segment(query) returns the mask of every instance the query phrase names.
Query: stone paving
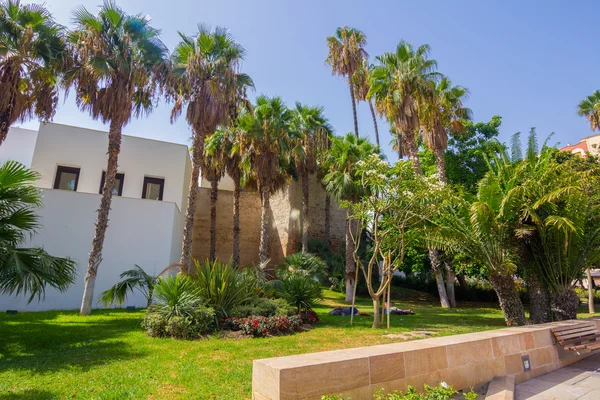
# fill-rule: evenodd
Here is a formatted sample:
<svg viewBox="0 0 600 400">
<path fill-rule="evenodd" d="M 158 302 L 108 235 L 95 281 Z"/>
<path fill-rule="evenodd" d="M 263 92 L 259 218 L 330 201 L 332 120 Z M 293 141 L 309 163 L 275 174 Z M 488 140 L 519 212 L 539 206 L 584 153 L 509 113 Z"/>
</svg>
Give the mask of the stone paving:
<svg viewBox="0 0 600 400">
<path fill-rule="evenodd" d="M 572 399 L 587 400 L 600 400 L 600 353 L 598 353 L 571 365 L 527 381 L 516 386 L 515 399 L 520 400 L 530 399 L 533 400 L 568 400 Z"/>
</svg>

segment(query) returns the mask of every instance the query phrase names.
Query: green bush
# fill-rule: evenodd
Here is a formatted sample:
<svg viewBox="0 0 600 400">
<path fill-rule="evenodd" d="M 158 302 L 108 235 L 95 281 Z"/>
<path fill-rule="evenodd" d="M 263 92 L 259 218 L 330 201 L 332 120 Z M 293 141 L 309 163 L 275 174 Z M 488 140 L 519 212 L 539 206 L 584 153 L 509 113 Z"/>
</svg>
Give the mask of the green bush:
<svg viewBox="0 0 600 400">
<path fill-rule="evenodd" d="M 290 275 L 297 274 L 307 276 L 314 280 L 316 282 L 322 284 L 327 283 L 328 273 L 328 267 L 326 262 L 316 255 L 312 254 L 299 252 L 291 255 L 285 258 L 283 264 L 278 269 L 277 275 L 281 278 Z"/>
<path fill-rule="evenodd" d="M 276 283 L 277 292 L 278 296 L 286 300 L 291 305 L 295 306 L 298 313 L 310 310 L 317 305 L 322 296 L 322 290 L 318 283 L 317 283 L 308 276 L 293 274 L 285 277 Z"/>
<path fill-rule="evenodd" d="M 180 275 L 174 276 L 167 276 L 159 280 L 154 289 L 154 301 L 151 310 L 163 315 L 168 319 L 172 317 L 182 317 L 192 315 L 202 303 L 199 291 L 195 286 L 193 281 L 189 277 Z"/>
<path fill-rule="evenodd" d="M 150 337 L 171 337 L 179 339 L 193 339 L 198 338 L 202 335 L 211 331 L 215 325 L 215 315 L 213 310 L 202 305 L 198 305 L 195 310 L 183 316 L 173 315 L 169 317 L 164 313 L 157 312 L 152 308 L 147 311 L 142 322 L 142 326 Z"/>
<path fill-rule="evenodd" d="M 166 337 L 166 332 L 167 318 L 162 314 L 155 312 L 147 311 L 145 314 L 141 324 L 142 328 L 146 331 L 147 335 L 153 337 Z"/>
<path fill-rule="evenodd" d="M 583 288 L 579 287 L 575 287 L 574 289 L 577 295 L 581 301 L 587 303 L 588 301 L 588 289 Z M 600 290 L 597 289 L 599 288 L 595 288 L 594 290 L 593 288 L 594 303 L 600 303 Z"/>
<path fill-rule="evenodd" d="M 251 315 L 268 317 L 275 316 L 287 316 L 293 314 L 294 310 L 289 305 L 285 299 L 277 299 L 257 298 L 252 300 L 250 304 L 237 306 L 232 309 L 230 315 L 232 317 L 241 318 L 251 316 Z"/>
<path fill-rule="evenodd" d="M 413 387 L 408 385 L 408 390 L 404 393 L 397 391 L 392 393 L 384 394 L 384 390 L 382 389 L 375 393 L 373 397 L 374 400 L 449 400 L 458 398 L 455 396 L 458 392 L 450 386 L 444 383 L 442 383 L 436 386 L 430 386 L 425 383 L 423 392 L 419 392 Z M 349 398 L 344 398 L 340 396 L 332 395 L 323 395 L 320 400 L 352 400 Z M 474 400 L 477 398 L 477 394 L 472 391 L 463 394 L 464 399 L 469 400 Z"/>
<path fill-rule="evenodd" d="M 257 297 L 257 287 L 255 279 L 252 275 L 239 270 L 228 264 L 224 264 L 218 261 L 211 262 L 207 261 L 202 267 L 197 260 L 195 263 L 197 274 L 194 280 L 199 296 L 204 300 L 206 304 L 214 309 L 218 318 L 228 317 L 234 308 L 241 305 L 247 304 Z"/>
</svg>

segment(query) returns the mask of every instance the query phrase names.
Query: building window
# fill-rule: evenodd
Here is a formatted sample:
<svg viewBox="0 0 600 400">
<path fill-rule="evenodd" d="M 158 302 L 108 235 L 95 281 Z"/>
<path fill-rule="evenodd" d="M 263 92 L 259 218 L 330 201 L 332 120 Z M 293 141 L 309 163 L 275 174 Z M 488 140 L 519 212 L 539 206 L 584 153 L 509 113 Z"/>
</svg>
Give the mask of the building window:
<svg viewBox="0 0 600 400">
<path fill-rule="evenodd" d="M 77 191 L 78 182 L 80 173 L 80 168 L 67 167 L 58 165 L 54 185 L 54 189 L 66 190 L 71 191 Z"/>
<path fill-rule="evenodd" d="M 117 173 L 115 178 L 115 182 L 113 190 L 113 195 L 122 196 L 124 180 L 124 174 L 122 173 Z M 102 194 L 105 181 L 106 171 L 103 171 L 102 174 L 100 186 L 99 193 Z"/>
<path fill-rule="evenodd" d="M 146 199 L 159 200 L 163 200 L 164 183 L 164 179 L 160 178 L 144 177 L 143 190 L 142 194 L 142 198 Z"/>
</svg>

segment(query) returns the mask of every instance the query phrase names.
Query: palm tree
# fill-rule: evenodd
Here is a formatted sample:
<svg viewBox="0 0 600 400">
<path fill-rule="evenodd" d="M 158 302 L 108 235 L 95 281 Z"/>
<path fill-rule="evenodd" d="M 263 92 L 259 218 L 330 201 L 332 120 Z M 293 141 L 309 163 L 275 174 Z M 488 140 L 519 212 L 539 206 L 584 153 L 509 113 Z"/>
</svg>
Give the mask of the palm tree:
<svg viewBox="0 0 600 400">
<path fill-rule="evenodd" d="M 110 124 L 108 139 L 108 160 L 101 201 L 95 227 L 95 232 L 85 278 L 85 287 L 80 313 L 85 316 L 91 314 L 94 289 L 97 271 L 102 258 L 102 252 L 118 165 L 118 156 L 120 152 L 122 127 L 129 122 L 133 114 L 137 116 L 148 113 L 152 110 L 157 84 L 157 74 L 165 65 L 167 50 L 159 38 L 159 31 L 149 25 L 149 19 L 140 15 L 128 15 L 112 1 L 106 0 L 96 16 L 83 7 L 76 8 L 74 12 L 76 27 L 68 36 L 74 59 L 72 64 L 65 73 L 64 82 L 67 89 L 74 88 L 77 104 L 94 118 Z"/>
<path fill-rule="evenodd" d="M 592 131 L 600 129 L 600 90 L 596 90 L 579 103 L 577 113 L 578 115 L 586 117 L 590 125 Z"/>
<path fill-rule="evenodd" d="M 369 80 L 371 71 L 374 66 L 368 63 L 368 59 L 365 58 L 361 67 L 353 74 L 353 82 L 356 98 L 360 101 L 364 101 L 368 103 L 374 126 L 375 137 L 377 146 L 380 146 L 380 142 L 378 128 L 376 112 L 372 100 L 368 96 L 370 88 Z"/>
<path fill-rule="evenodd" d="M 337 137 L 333 138 L 331 147 L 327 153 L 328 161 L 329 171 L 323 180 L 326 185 L 326 190 L 333 195 L 339 201 L 343 201 L 357 202 L 364 188 L 357 179 L 356 163 L 367 158 L 370 154 L 380 154 L 380 149 L 372 144 L 365 138 L 357 138 L 349 132 L 347 135 L 341 138 Z M 354 258 L 354 243 L 352 239 L 352 231 L 351 208 L 347 207 L 346 235 L 346 302 L 352 302 L 354 290 L 356 270 Z"/>
<path fill-rule="evenodd" d="M 62 27 L 56 24 L 48 10 L 38 4 L 22 5 L 19 0 L 0 1 L 0 88 L 0 146 L 7 137 L 10 126 L 17 121 L 25 121 L 35 116 L 44 121 L 50 120 L 54 115 L 58 99 L 56 88 L 57 74 L 63 64 L 66 52 Z"/>
<path fill-rule="evenodd" d="M 437 66 L 437 61 L 428 59 L 430 49 L 429 45 L 422 45 L 414 49 L 411 43 L 400 41 L 394 53 L 385 53 L 377 57 L 378 64 L 372 69 L 368 98 L 375 98 L 376 107 L 379 113 L 387 118 L 398 133 L 402 134 L 402 145 L 418 174 L 422 172 L 418 156 L 418 149 L 416 137 L 420 126 L 418 111 L 419 104 L 425 95 L 430 92 L 433 84 L 439 75 L 435 70 Z"/>
<path fill-rule="evenodd" d="M 223 147 L 216 147 L 217 143 L 211 141 L 214 134 L 205 138 L 205 146 L 202 165 L 202 173 L 205 179 L 210 182 L 210 244 L 209 259 L 211 262 L 216 260 L 216 236 L 217 226 L 216 218 L 218 194 L 218 183 L 225 173 L 225 169 L 224 160 L 225 156 Z"/>
<path fill-rule="evenodd" d="M 293 130 L 299 134 L 294 151 L 295 166 L 301 177 L 302 181 L 302 199 L 303 207 L 302 230 L 302 253 L 308 253 L 309 209 L 309 175 L 317 172 L 318 165 L 317 160 L 318 154 L 328 147 L 329 141 L 333 130 L 324 115 L 322 107 L 312 107 L 296 103 L 296 107 L 293 111 L 293 117 L 292 122 Z"/>
<path fill-rule="evenodd" d="M 256 104 L 251 111 L 243 113 L 238 120 L 244 146 L 244 152 L 250 156 L 249 162 L 256 178 L 261 197 L 261 229 L 259 255 L 259 262 L 263 264 L 267 263 L 269 258 L 269 232 L 271 228 L 270 213 L 270 196 L 282 187 L 288 180 L 292 149 L 297 135 L 291 129 L 292 112 L 285 105 L 281 97 L 269 97 L 262 95 L 256 99 Z"/>
<path fill-rule="evenodd" d="M 189 272 L 190 268 L 192 239 L 198 182 L 204 151 L 205 136 L 212 134 L 219 125 L 226 126 L 229 122 L 231 104 L 235 103 L 239 65 L 243 59 L 245 51 L 233 38 L 225 28 L 218 27 L 213 31 L 201 25 L 195 37 L 189 37 L 179 33 L 182 40 L 176 47 L 172 56 L 172 69 L 167 87 L 167 97 L 175 102 L 171 115 L 172 123 L 183 111 L 183 107 L 187 106 L 186 119 L 193 132 L 192 168 L 182 243 L 181 263 L 183 272 Z"/>
<path fill-rule="evenodd" d="M 357 70 L 362 67 L 363 59 L 367 58 L 368 54 L 364 48 L 366 45 L 366 37 L 363 32 L 356 29 L 345 26 L 343 28 L 338 26 L 335 36 L 327 37 L 328 53 L 326 61 L 332 68 L 332 74 L 341 76 L 346 78 L 349 86 L 353 111 L 354 131 L 357 138 L 359 137 L 356 107 L 355 91 L 353 81 L 353 76 Z"/>
<path fill-rule="evenodd" d="M 143 294 L 147 301 L 147 309 L 152 305 L 152 299 L 155 285 L 158 284 L 159 276 L 153 276 L 144 271 L 137 263 L 133 269 L 127 270 L 120 274 L 120 276 L 123 280 L 119 282 L 112 287 L 101 294 L 100 301 L 103 305 L 108 306 L 115 304 L 122 306 L 126 301 L 128 292 L 132 292 L 136 289 L 140 291 Z"/>
<path fill-rule="evenodd" d="M 33 182 L 39 178 L 39 174 L 14 161 L 9 161 L 0 166 L 0 229 L 0 293 L 10 295 L 29 295 L 29 303 L 37 296 L 39 300 L 44 297 L 46 287 L 49 286 L 64 293 L 74 281 L 76 274 L 76 263 L 71 259 L 51 256 L 40 247 L 24 248 L 18 247 L 34 234 L 38 226 L 38 217 L 35 213 L 36 208 L 43 206 L 39 190 L 34 187 Z"/>
</svg>

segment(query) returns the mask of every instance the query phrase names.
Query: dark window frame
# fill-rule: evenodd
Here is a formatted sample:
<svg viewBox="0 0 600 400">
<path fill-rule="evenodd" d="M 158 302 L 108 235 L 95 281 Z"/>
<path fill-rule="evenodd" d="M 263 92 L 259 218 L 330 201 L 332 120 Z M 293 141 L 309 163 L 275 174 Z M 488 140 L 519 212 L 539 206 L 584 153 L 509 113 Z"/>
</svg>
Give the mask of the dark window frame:
<svg viewBox="0 0 600 400">
<path fill-rule="evenodd" d="M 81 168 L 75 167 L 70 167 L 58 165 L 56 171 L 53 189 L 65 190 L 67 189 L 59 189 L 60 184 L 60 180 L 62 173 L 71 173 L 76 175 L 74 188 L 73 192 L 77 192 L 78 184 Z"/>
<path fill-rule="evenodd" d="M 118 196 L 122 196 L 123 191 L 125 174 L 123 173 L 117 173 L 114 180 L 119 179 L 120 179 L 121 184 L 117 194 Z M 100 186 L 99 190 L 99 194 L 102 194 L 103 188 L 105 181 L 106 171 L 103 170 L 102 173 Z"/>
<path fill-rule="evenodd" d="M 162 201 L 163 199 L 163 194 L 164 190 L 165 180 L 164 178 L 158 178 L 145 176 L 143 182 L 143 184 L 142 199 L 146 199 L 146 191 L 147 185 L 148 183 L 155 184 L 159 184 L 160 186 L 159 199 L 157 200 Z"/>
</svg>

